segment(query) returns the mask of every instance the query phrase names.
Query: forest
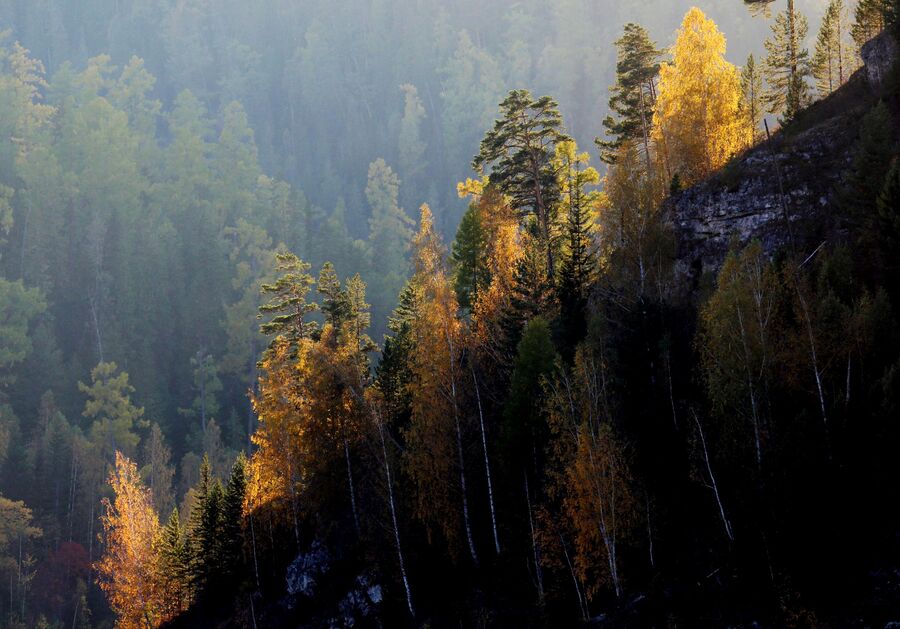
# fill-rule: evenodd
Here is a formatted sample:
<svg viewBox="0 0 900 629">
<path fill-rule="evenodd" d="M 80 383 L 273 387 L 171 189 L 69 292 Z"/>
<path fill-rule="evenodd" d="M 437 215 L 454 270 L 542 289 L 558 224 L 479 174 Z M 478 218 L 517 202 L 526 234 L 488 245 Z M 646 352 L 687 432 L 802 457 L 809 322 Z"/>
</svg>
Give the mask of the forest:
<svg viewBox="0 0 900 629">
<path fill-rule="evenodd" d="M 345 2 L 270 0 L 0 0 L 0 628 L 187 627 L 888 627 L 900 622 L 900 8 L 898 0 L 710 0 L 705 4 L 592 0 L 349 0 Z"/>
</svg>

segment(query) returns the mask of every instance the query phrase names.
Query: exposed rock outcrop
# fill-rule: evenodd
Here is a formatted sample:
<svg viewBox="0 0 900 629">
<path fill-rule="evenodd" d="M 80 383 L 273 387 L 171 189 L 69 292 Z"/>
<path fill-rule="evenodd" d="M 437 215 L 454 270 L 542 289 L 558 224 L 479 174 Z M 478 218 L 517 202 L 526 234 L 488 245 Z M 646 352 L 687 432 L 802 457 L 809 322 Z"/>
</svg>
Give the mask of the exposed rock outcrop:
<svg viewBox="0 0 900 629">
<path fill-rule="evenodd" d="M 718 272 L 733 238 L 744 244 L 754 239 L 760 240 L 767 254 L 794 246 L 799 254 L 816 247 L 818 239 L 834 217 L 834 197 L 852 162 L 860 118 L 876 99 L 885 74 L 897 56 L 897 44 L 889 34 L 883 34 L 867 44 L 866 67 L 858 72 L 838 91 L 804 111 L 787 130 L 776 132 L 770 140 L 757 145 L 710 178 L 670 197 L 667 208 L 678 241 L 677 268 L 689 288 L 696 287 L 703 274 Z"/>
<path fill-rule="evenodd" d="M 867 77 L 869 84 L 876 88 L 881 86 L 898 57 L 898 43 L 891 33 L 885 31 L 863 45 L 860 51 L 865 67 Z"/>
</svg>

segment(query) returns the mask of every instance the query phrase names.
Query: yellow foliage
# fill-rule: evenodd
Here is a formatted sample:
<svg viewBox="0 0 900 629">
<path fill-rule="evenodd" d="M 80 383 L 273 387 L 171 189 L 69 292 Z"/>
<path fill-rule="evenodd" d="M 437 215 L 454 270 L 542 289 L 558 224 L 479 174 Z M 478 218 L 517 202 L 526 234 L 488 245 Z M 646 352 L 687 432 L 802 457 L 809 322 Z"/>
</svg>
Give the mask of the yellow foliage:
<svg viewBox="0 0 900 629">
<path fill-rule="evenodd" d="M 171 619 L 180 611 L 177 602 L 167 595 L 166 580 L 160 568 L 158 548 L 161 529 L 149 491 L 142 483 L 136 465 L 118 451 L 115 455 L 115 469 L 110 473 L 109 481 L 114 493 L 113 501 L 104 498 L 105 514 L 101 517 L 106 551 L 94 567 L 98 572 L 98 583 L 107 595 L 110 606 L 117 615 L 116 626 L 123 629 L 156 627 Z"/>
<path fill-rule="evenodd" d="M 739 73 L 735 66 L 725 60 L 726 40 L 713 21 L 705 16 L 701 10 L 695 7 L 689 10 L 684 19 L 672 51 L 674 60 L 661 66 L 658 98 L 654 115 L 654 139 L 660 148 L 668 180 L 678 173 L 683 184 L 691 184 L 703 178 L 726 163 L 731 157 L 746 147 L 748 138 L 740 116 L 741 92 Z"/>
</svg>

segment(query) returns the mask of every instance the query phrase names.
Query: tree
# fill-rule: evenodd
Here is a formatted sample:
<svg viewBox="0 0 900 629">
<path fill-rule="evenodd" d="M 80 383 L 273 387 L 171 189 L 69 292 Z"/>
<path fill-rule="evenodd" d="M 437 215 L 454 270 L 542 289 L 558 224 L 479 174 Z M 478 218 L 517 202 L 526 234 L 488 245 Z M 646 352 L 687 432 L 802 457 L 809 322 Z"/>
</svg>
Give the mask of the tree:
<svg viewBox="0 0 900 629">
<path fill-rule="evenodd" d="M 513 90 L 500 105 L 500 117 L 481 142 L 479 154 L 473 159 L 473 167 L 477 172 L 490 169 L 489 180 L 500 192 L 509 197 L 510 204 L 523 221 L 530 216 L 533 220 L 533 231 L 546 257 L 546 271 L 549 278 L 555 277 L 553 234 L 556 224 L 559 195 L 557 175 L 552 166 L 552 159 L 556 145 L 569 138 L 563 133 L 563 123 L 556 101 L 547 95 L 535 100 L 527 90 Z"/>
<path fill-rule="evenodd" d="M 859 0 L 854 11 L 854 22 L 851 28 L 851 35 L 860 49 L 864 44 L 877 35 L 890 23 L 893 12 L 892 0 Z"/>
<path fill-rule="evenodd" d="M 101 517 L 105 547 L 104 554 L 95 565 L 100 585 L 106 594 L 111 607 L 118 617 L 118 626 L 128 628 L 157 627 L 174 616 L 165 598 L 164 575 L 160 572 L 156 549 L 160 526 L 149 492 L 142 484 L 136 466 L 125 456 L 116 451 L 115 467 L 108 478 L 114 494 L 113 500 L 104 499 L 105 512 Z"/>
<path fill-rule="evenodd" d="M 682 182 L 688 185 L 701 179 L 722 166 L 748 143 L 740 115 L 741 90 L 738 70 L 725 60 L 725 39 L 712 20 L 707 18 L 699 9 L 693 8 L 685 15 L 673 49 L 673 62 L 661 65 L 659 91 L 654 119 L 654 137 L 664 144 L 664 156 L 668 178 L 678 173 Z"/>
<path fill-rule="evenodd" d="M 601 150 L 601 159 L 607 163 L 613 163 L 619 148 L 626 142 L 640 143 L 643 149 L 647 172 L 651 172 L 651 125 L 656 98 L 656 84 L 660 67 L 659 61 L 660 53 L 644 28 L 637 24 L 629 23 L 624 26 L 624 33 L 615 43 L 617 50 L 616 83 L 609 89 L 612 93 L 609 103 L 610 109 L 617 115 L 618 119 L 609 114 L 603 122 L 607 134 L 614 139 L 605 141 L 598 138 L 596 142 Z"/>
<path fill-rule="evenodd" d="M 144 444 L 144 466 L 142 470 L 142 475 L 148 484 L 154 506 L 160 515 L 170 511 L 174 502 L 172 483 L 175 471 L 170 462 L 171 452 L 165 441 L 165 437 L 158 423 L 153 422 L 149 435 Z"/>
<path fill-rule="evenodd" d="M 842 0 L 831 0 L 823 17 L 817 40 L 811 68 L 820 94 L 824 96 L 829 94 L 845 83 L 845 69 L 847 65 L 847 54 L 845 46 L 846 24 L 846 12 Z"/>
<path fill-rule="evenodd" d="M 317 282 L 317 292 L 323 296 L 321 308 L 325 316 L 326 322 L 332 325 L 335 329 L 340 329 L 350 316 L 350 304 L 348 294 L 342 289 L 334 267 L 330 262 L 325 262 L 322 267 Z"/>
<path fill-rule="evenodd" d="M 565 338 L 564 346 L 570 359 L 575 346 L 582 340 L 587 328 L 587 308 L 590 287 L 594 280 L 597 268 L 594 228 L 600 201 L 600 193 L 585 188 L 599 184 L 599 173 L 589 165 L 588 153 L 578 153 L 575 141 L 567 141 L 556 145 L 555 168 L 560 175 L 561 207 L 565 217 L 565 228 L 560 274 L 557 284 L 560 307 L 560 316 Z"/>
<path fill-rule="evenodd" d="M 619 552 L 635 522 L 633 489 L 625 447 L 613 428 L 612 407 L 606 388 L 598 385 L 610 376 L 604 372 L 609 368 L 602 356 L 593 356 L 587 346 L 583 345 L 577 350 L 571 374 L 562 368 L 548 387 L 547 412 L 551 435 L 551 454 L 555 470 L 550 475 L 552 484 L 549 494 L 561 501 L 561 510 L 573 532 L 576 550 L 574 564 L 580 580 L 585 583 L 588 597 L 594 595 L 604 583 L 611 585 L 616 596 L 622 596 L 621 562 Z"/>
<path fill-rule="evenodd" d="M 406 257 L 412 232 L 410 228 L 412 221 L 398 204 L 400 180 L 383 159 L 379 158 L 369 165 L 368 178 L 365 194 L 371 208 L 371 215 L 369 221 L 369 244 L 373 266 L 376 275 L 377 283 L 373 283 L 378 300 L 383 303 L 389 303 L 399 291 L 408 271 L 408 265 Z"/>
<path fill-rule="evenodd" d="M 219 546 L 219 577 L 226 590 L 235 590 L 239 580 L 243 578 L 244 556 L 244 503 L 246 491 L 246 458 L 240 452 L 232 468 L 231 474 L 223 495 L 220 515 L 221 523 L 220 528 L 221 534 L 218 540 Z"/>
<path fill-rule="evenodd" d="M 809 53 L 804 46 L 808 32 L 808 24 L 806 18 L 795 10 L 793 0 L 788 0 L 786 11 L 778 14 L 772 27 L 772 36 L 764 43 L 768 54 L 765 61 L 766 77 L 769 88 L 764 99 L 768 106 L 768 111 L 773 114 L 780 114 L 785 121 L 790 121 L 809 101 L 807 79 L 810 74 Z"/>
<path fill-rule="evenodd" d="M 258 308 L 261 314 L 275 313 L 272 318 L 260 326 L 261 333 L 282 338 L 292 347 L 296 346 L 300 340 L 309 336 L 315 329 L 315 322 L 305 322 L 305 317 L 319 308 L 315 303 L 308 303 L 306 299 L 314 282 L 312 277 L 308 272 L 310 265 L 299 259 L 295 254 L 288 252 L 276 253 L 277 266 L 275 271 L 280 275 L 273 283 L 263 284 L 260 291 L 264 295 L 270 295 L 269 301 Z M 269 350 L 274 349 L 275 340 L 270 343 Z"/>
<path fill-rule="evenodd" d="M 411 420 L 406 434 L 408 470 L 417 488 L 417 513 L 428 528 L 442 531 L 447 539 L 452 552 L 459 534 L 458 510 L 453 507 L 454 493 L 458 490 L 462 509 L 462 521 L 470 554 L 474 562 L 478 562 L 470 520 L 462 421 L 461 364 L 464 346 L 462 325 L 457 317 L 458 304 L 446 270 L 445 251 L 434 228 L 430 209 L 424 204 L 421 210 L 420 228 L 414 240 L 414 258 L 416 273 L 411 281 L 423 294 L 419 315 L 412 323 L 413 344 L 410 367 Z M 450 480 L 455 476 L 459 479 L 458 487 Z"/>
<path fill-rule="evenodd" d="M 91 372 L 91 386 L 78 382 L 79 391 L 88 395 L 82 415 L 93 421 L 90 428 L 91 439 L 101 459 L 112 465 L 116 452 L 133 453 L 138 444 L 139 438 L 134 430 L 145 426 L 147 421 L 143 419 L 144 409 L 133 405 L 130 395 L 135 391 L 129 383 L 128 372 L 119 372 L 116 363 L 99 363 Z"/>
<path fill-rule="evenodd" d="M 193 387 L 196 394 L 190 408 L 178 410 L 182 415 L 191 419 L 199 417 L 200 421 L 201 435 L 205 435 L 207 431 L 207 424 L 218 414 L 219 406 L 216 395 L 222 391 L 222 384 L 218 376 L 219 368 L 212 355 L 206 353 L 201 349 L 190 359 L 190 364 L 193 369 Z"/>
<path fill-rule="evenodd" d="M 26 288 L 22 281 L 10 282 L 0 277 L 0 385 L 13 383 L 14 378 L 8 371 L 27 357 L 32 347 L 32 341 L 29 335 L 29 326 L 34 319 L 47 308 L 47 302 L 38 288 Z"/>
<path fill-rule="evenodd" d="M 460 221 L 452 247 L 451 256 L 454 266 L 454 286 L 460 307 L 465 310 L 471 311 L 479 296 L 479 292 L 485 288 L 489 281 L 486 265 L 487 261 L 487 250 L 485 240 L 485 235 L 478 206 L 472 202 Z"/>
<path fill-rule="evenodd" d="M 186 544 L 186 535 L 180 520 L 178 509 L 174 507 L 160 535 L 159 548 L 159 566 L 164 579 L 165 598 L 177 611 L 186 609 L 191 601 L 191 595 L 188 551 Z"/>
<path fill-rule="evenodd" d="M 411 84 L 404 84 L 399 87 L 404 95 L 404 108 L 398 138 L 398 148 L 400 172 L 407 184 L 411 184 L 424 169 L 426 165 L 424 161 L 426 144 L 422 138 L 422 122 L 426 116 L 426 112 L 419 96 L 417 88 Z"/>
<path fill-rule="evenodd" d="M 509 392 L 503 412 L 503 432 L 508 470 L 514 479 L 522 472 L 526 472 L 533 482 L 541 477 L 543 453 L 548 437 L 547 428 L 542 416 L 542 398 L 543 381 L 552 373 L 556 359 L 556 351 L 551 338 L 549 321 L 539 316 L 530 320 L 525 327 L 518 345 L 509 387 Z"/>
<path fill-rule="evenodd" d="M 761 470 L 768 431 L 770 407 L 768 393 L 776 375 L 776 343 L 782 299 L 780 278 L 765 257 L 760 244 L 755 241 L 741 251 L 731 250 L 719 272 L 716 291 L 702 308 L 699 315 L 700 330 L 697 341 L 707 392 L 715 413 L 721 419 L 726 442 L 736 445 L 738 454 L 745 452 L 744 444 L 750 440 L 757 469 Z"/>
<path fill-rule="evenodd" d="M 750 54 L 741 72 L 742 111 L 747 128 L 747 133 L 751 143 L 754 143 L 760 139 L 762 132 L 762 123 L 764 112 L 762 102 L 764 91 L 762 74 L 757 66 L 754 56 Z"/>
<path fill-rule="evenodd" d="M 35 560 L 28 551 L 28 543 L 43 534 L 42 529 L 34 525 L 32 510 L 21 501 L 14 501 L 0 495 L 0 571 L 9 574 L 5 576 L 9 583 L 9 624 L 16 624 L 15 618 L 24 625 L 27 617 L 25 606 L 29 587 L 35 576 L 34 566 Z M 13 594 L 15 590 L 15 606 L 14 608 Z"/>
</svg>

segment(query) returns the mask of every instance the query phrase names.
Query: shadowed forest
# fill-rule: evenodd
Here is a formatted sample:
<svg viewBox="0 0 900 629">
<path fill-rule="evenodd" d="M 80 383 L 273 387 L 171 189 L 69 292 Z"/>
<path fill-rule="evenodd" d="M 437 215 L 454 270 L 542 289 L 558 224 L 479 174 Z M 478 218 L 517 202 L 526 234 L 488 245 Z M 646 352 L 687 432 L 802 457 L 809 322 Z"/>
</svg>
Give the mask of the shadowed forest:
<svg viewBox="0 0 900 629">
<path fill-rule="evenodd" d="M 0 0 L 0 627 L 883 627 L 900 620 L 900 263 L 900 5 L 894 0 L 714 0 L 698 6 L 664 1 L 284 0 Z"/>
</svg>

